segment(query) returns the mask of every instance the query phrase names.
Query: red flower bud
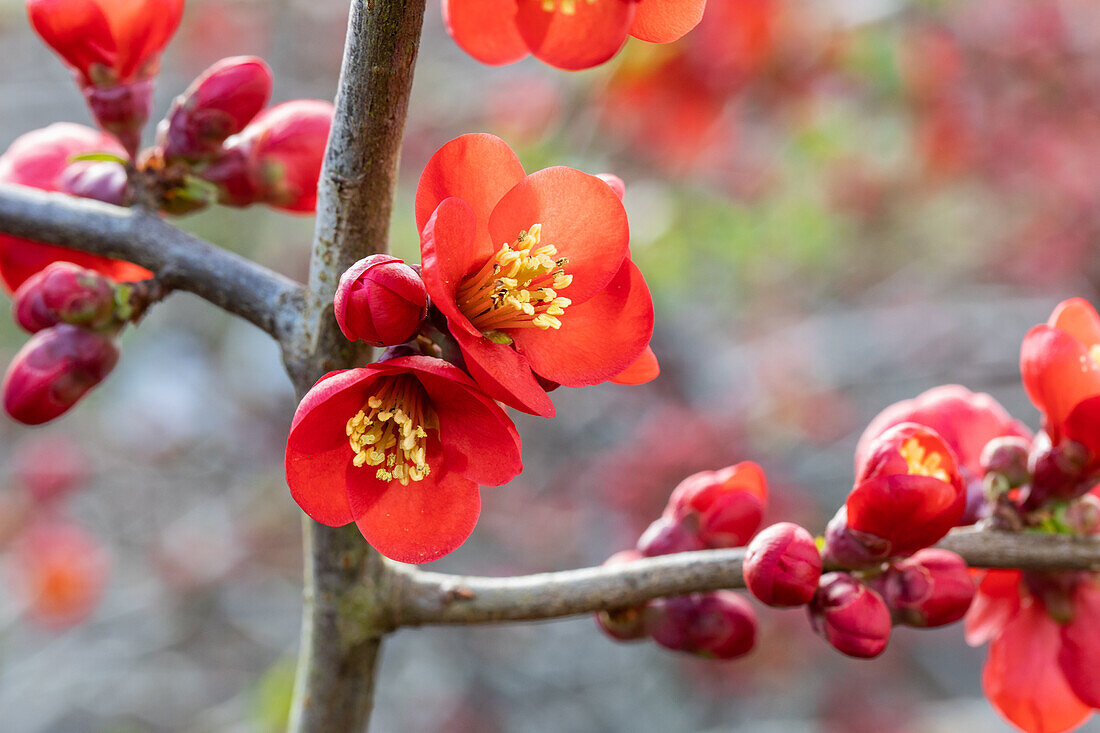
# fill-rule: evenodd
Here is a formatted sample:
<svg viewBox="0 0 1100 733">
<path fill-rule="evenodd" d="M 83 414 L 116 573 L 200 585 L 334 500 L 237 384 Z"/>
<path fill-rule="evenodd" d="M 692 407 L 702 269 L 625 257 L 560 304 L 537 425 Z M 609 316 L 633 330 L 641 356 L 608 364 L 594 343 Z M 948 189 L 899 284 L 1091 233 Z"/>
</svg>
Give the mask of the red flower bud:
<svg viewBox="0 0 1100 733">
<path fill-rule="evenodd" d="M 68 495 L 85 483 L 88 477 L 88 459 L 73 441 L 59 436 L 38 436 L 21 442 L 16 448 L 13 472 L 18 482 L 24 486 L 32 499 L 39 504 L 50 504 Z"/>
<path fill-rule="evenodd" d="M 230 136 L 241 132 L 266 105 L 271 95 L 272 87 L 272 72 L 263 60 L 256 57 L 243 56 L 223 59 L 209 68 L 193 82 L 184 93 L 175 99 L 167 117 L 158 126 L 158 146 L 167 160 L 179 159 L 198 160 L 210 157 L 220 150 L 223 142 Z"/>
<path fill-rule="evenodd" d="M 888 556 L 904 556 L 935 543 L 959 522 L 966 504 L 966 492 L 953 453 L 936 432 L 925 426 L 912 423 L 903 423 L 886 430 L 870 446 L 859 469 L 855 485 L 846 502 L 848 528 L 880 538 L 889 543 Z"/>
<path fill-rule="evenodd" d="M 427 313 L 427 293 L 422 279 L 414 269 L 399 259 L 385 254 L 375 254 L 358 261 L 341 276 L 335 297 L 335 315 L 341 331 L 351 341 L 361 340 L 375 346 L 394 346 L 409 340 L 419 329 Z"/>
<path fill-rule="evenodd" d="M 87 104 L 98 126 L 118 139 L 131 158 L 136 158 L 141 144 L 141 135 L 152 109 L 153 84 L 151 79 L 112 86 L 87 86 L 82 89 Z"/>
<path fill-rule="evenodd" d="M 1057 445 L 1052 446 L 1045 433 L 1041 433 L 1035 441 L 1028 462 L 1028 468 L 1031 474 L 1031 484 L 1026 503 L 1029 508 L 1037 508 L 1050 499 L 1069 499 L 1086 494 L 1094 483 L 1088 480 L 1086 474 L 1093 459 L 1089 450 L 1084 445 L 1068 438 L 1064 439 Z"/>
<path fill-rule="evenodd" d="M 743 656 L 752 650 L 755 642 L 757 623 L 756 615 L 750 604 L 734 591 L 717 591 L 711 593 L 690 595 L 658 600 L 651 603 L 648 615 L 650 634 L 657 643 L 667 648 L 709 658 L 732 659 Z"/>
<path fill-rule="evenodd" d="M 851 529 L 848 525 L 846 508 L 842 506 L 826 526 L 824 549 L 822 553 L 825 560 L 831 565 L 849 569 L 869 568 L 881 565 L 889 556 L 891 547 L 888 541 L 873 535 Z"/>
<path fill-rule="evenodd" d="M 16 323 L 29 332 L 34 333 L 61 323 L 68 323 L 95 330 L 104 328 L 114 322 L 115 294 L 113 281 L 95 272 L 67 262 L 55 262 L 23 283 L 13 296 L 12 310 Z"/>
<path fill-rule="evenodd" d="M 744 575 L 747 587 L 757 599 L 768 605 L 778 607 L 792 607 L 807 604 L 815 593 L 822 571 L 822 559 L 812 535 L 805 529 L 793 523 L 783 522 L 764 529 L 749 544 L 743 566 Z"/>
<path fill-rule="evenodd" d="M 808 607 L 809 616 L 812 628 L 832 646 L 846 655 L 861 658 L 873 658 L 882 653 L 887 645 L 891 629 L 890 611 L 880 595 L 848 573 L 831 572 L 822 576 L 819 587 Z"/>
<path fill-rule="evenodd" d="M 45 628 L 62 629 L 81 623 L 91 615 L 102 596 L 110 570 L 109 557 L 99 541 L 78 526 L 54 520 L 33 525 L 15 541 L 11 558 L 15 594 L 24 603 L 29 619 Z"/>
<path fill-rule="evenodd" d="M 1028 465 L 1031 440 L 1017 436 L 1002 436 L 990 440 L 983 449 L 980 457 L 981 469 L 984 474 L 995 474 L 1004 477 L 1007 487 L 1012 488 L 1021 486 L 1029 481 L 1030 475 Z"/>
<path fill-rule="evenodd" d="M 975 594 L 975 588 L 965 561 L 955 553 L 935 548 L 930 548 L 921 551 L 906 559 L 893 564 L 876 581 L 875 585 L 890 609 L 896 622 L 919 628 L 931 628 L 954 623 L 965 615 Z"/>
<path fill-rule="evenodd" d="M 15 419 L 28 425 L 37 425 L 54 419 L 69 409 L 109 374 L 117 362 L 120 353 L 110 337 L 64 323 L 39 332 L 16 354 L 5 375 L 2 387 L 5 410 Z"/>
<path fill-rule="evenodd" d="M 706 549 L 694 527 L 690 526 L 684 521 L 679 521 L 666 515 L 654 521 L 641 536 L 637 543 L 637 548 L 642 555 L 649 557 Z"/>
<path fill-rule="evenodd" d="M 759 527 L 767 497 L 767 482 L 763 470 L 754 462 L 747 461 L 716 471 L 706 471 L 689 476 L 672 492 L 665 514 L 679 521 L 697 522 L 697 534 L 706 548 L 740 547 L 746 544 Z"/>
<path fill-rule="evenodd" d="M 595 614 L 597 624 L 602 631 L 612 638 L 621 641 L 630 641 L 642 639 L 647 635 L 646 616 L 646 603 L 644 605 L 600 611 Z M 605 561 L 603 565 L 612 565 L 636 560 L 642 557 L 641 553 L 635 550 L 625 550 L 613 555 Z"/>
</svg>

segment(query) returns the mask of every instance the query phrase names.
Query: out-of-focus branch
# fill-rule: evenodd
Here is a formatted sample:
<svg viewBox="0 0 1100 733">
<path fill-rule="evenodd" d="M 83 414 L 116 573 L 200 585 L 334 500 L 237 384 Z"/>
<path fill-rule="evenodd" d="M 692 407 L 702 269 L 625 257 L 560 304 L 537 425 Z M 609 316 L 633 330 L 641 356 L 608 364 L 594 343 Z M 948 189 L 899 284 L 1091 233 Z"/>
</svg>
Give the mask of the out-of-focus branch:
<svg viewBox="0 0 1100 733">
<path fill-rule="evenodd" d="M 656 598 L 744 586 L 742 567 L 744 548 L 679 553 L 615 565 L 507 578 L 473 577 L 426 572 L 394 563 L 389 566 L 397 592 L 390 620 L 396 627 L 429 624 L 466 624 L 549 619 L 629 606 Z M 937 545 L 960 554 L 972 567 L 1057 571 L 1078 570 L 1100 570 L 1100 539 L 957 528 Z"/>
<path fill-rule="evenodd" d="M 281 340 L 299 311 L 303 287 L 292 280 L 177 228 L 151 213 L 9 184 L 0 184 L 0 232 L 24 238 L 136 263 L 154 272 L 164 287 L 189 291 L 230 312 L 242 317 Z"/>
</svg>

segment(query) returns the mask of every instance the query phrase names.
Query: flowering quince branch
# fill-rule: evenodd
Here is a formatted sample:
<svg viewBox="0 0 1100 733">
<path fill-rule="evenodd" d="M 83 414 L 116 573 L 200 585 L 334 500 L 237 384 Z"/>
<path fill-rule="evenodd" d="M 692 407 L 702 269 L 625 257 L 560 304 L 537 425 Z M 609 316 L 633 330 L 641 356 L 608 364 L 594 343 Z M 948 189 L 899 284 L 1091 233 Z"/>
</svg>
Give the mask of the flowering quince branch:
<svg viewBox="0 0 1100 733">
<path fill-rule="evenodd" d="M 29 187 L 0 183 L 0 232 L 138 264 L 156 273 L 165 288 L 189 291 L 226 310 L 244 318 L 281 341 L 286 334 L 289 322 L 295 321 L 303 289 L 300 284 L 247 259 L 209 243 L 172 225 L 155 215 L 137 208 L 127 209 L 87 199 L 35 190 Z"/>
</svg>

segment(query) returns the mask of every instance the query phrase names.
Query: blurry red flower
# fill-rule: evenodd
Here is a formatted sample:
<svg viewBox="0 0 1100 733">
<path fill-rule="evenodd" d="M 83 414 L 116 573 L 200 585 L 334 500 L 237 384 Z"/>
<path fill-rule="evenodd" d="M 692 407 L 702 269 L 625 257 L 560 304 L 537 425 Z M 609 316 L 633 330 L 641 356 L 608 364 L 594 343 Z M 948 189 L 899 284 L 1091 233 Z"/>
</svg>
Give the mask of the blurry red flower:
<svg viewBox="0 0 1100 733">
<path fill-rule="evenodd" d="M 606 610 L 601 610 L 594 615 L 598 626 L 605 634 L 618 641 L 632 641 L 644 639 L 647 635 L 646 611 L 648 603 L 637 606 Z M 632 562 L 642 557 L 642 553 L 636 550 L 626 550 L 617 553 L 608 558 L 603 564 L 610 565 Z"/>
<path fill-rule="evenodd" d="M 497 485 L 507 482 L 521 470 L 519 437 L 509 418 L 461 370 L 441 360 L 417 355 L 328 374 L 311 389 L 298 407 L 289 434 L 286 455 L 286 476 L 292 495 L 306 513 L 320 523 L 336 527 L 355 521 L 368 542 L 383 555 L 402 562 L 425 563 L 447 554 L 461 545 L 473 530 L 481 510 L 478 484 Z"/>
<path fill-rule="evenodd" d="M 93 152 L 124 153 L 110 136 L 84 126 L 67 123 L 56 123 L 17 138 L 0 158 L 0 182 L 24 185 L 47 191 L 64 191 L 66 178 L 75 171 L 96 164 L 83 162 L 70 163 L 74 156 Z M 151 273 L 138 266 L 69 249 L 35 242 L 0 234 L 0 278 L 6 288 L 13 291 L 32 275 L 55 261 L 66 261 L 100 272 L 117 281 L 139 280 L 151 277 Z"/>
<path fill-rule="evenodd" d="M 910 557 L 890 565 L 884 574 L 875 578 L 872 584 L 885 600 L 896 622 L 919 628 L 930 628 L 950 624 L 962 619 L 970 606 L 975 593 L 974 583 L 964 559 L 954 553 L 936 548 L 929 548 L 919 551 Z"/>
<path fill-rule="evenodd" d="M 873 658 L 882 653 L 887 646 L 892 625 L 889 610 L 883 600 L 877 593 L 855 577 L 846 573 L 834 572 L 821 576 L 819 587 L 807 609 L 812 628 L 835 648 L 846 655 L 861 658 Z"/>
<path fill-rule="evenodd" d="M 87 482 L 89 475 L 89 460 L 72 436 L 41 435 L 21 441 L 15 449 L 13 474 L 37 504 L 49 504 L 67 496 Z"/>
<path fill-rule="evenodd" d="M 470 134 L 448 142 L 428 161 L 416 194 L 416 217 L 421 240 L 424 280 L 434 305 L 445 315 L 471 374 L 490 396 L 525 412 L 550 417 L 555 410 L 538 378 L 572 388 L 614 379 L 639 359 L 650 341 L 653 325 L 653 304 L 642 274 L 629 259 L 627 218 L 619 198 L 605 181 L 570 168 L 556 166 L 526 176 L 518 158 L 504 142 L 489 134 Z"/>
<path fill-rule="evenodd" d="M 715 548 L 739 547 L 745 545 L 759 528 L 768 497 L 767 480 L 762 467 L 751 461 L 746 461 L 715 471 L 702 471 L 686 478 L 672 492 L 664 515 L 680 523 L 687 523 L 697 534 L 704 547 Z"/>
<path fill-rule="evenodd" d="M 667 43 L 677 40 L 697 25 L 703 16 L 704 0 L 484 0 L 442 0 L 443 19 L 449 33 L 466 52 L 483 63 L 495 65 L 512 63 L 532 54 L 546 63 L 567 70 L 585 69 L 604 63 L 622 47 L 628 35 L 653 43 Z"/>
<path fill-rule="evenodd" d="M 11 558 L 15 593 L 26 604 L 25 612 L 30 620 L 44 627 L 59 630 L 81 623 L 91 615 L 102 596 L 110 570 L 109 556 L 97 540 L 78 526 L 57 520 L 32 524 L 15 542 Z"/>
<path fill-rule="evenodd" d="M 859 458 L 855 485 L 846 502 L 847 527 L 887 542 L 885 556 L 904 556 L 934 544 L 957 524 L 965 507 L 966 494 L 953 452 L 941 437 L 930 428 L 914 423 L 901 423 L 880 434 Z"/>
<path fill-rule="evenodd" d="M 385 254 L 375 254 L 358 261 L 341 276 L 335 296 L 335 317 L 344 336 L 352 341 L 361 340 L 376 346 L 393 346 L 403 343 L 413 336 L 421 326 L 427 310 L 427 293 L 421 276 L 411 267 L 398 258 Z"/>
<path fill-rule="evenodd" d="M 734 659 L 749 653 L 754 647 L 757 628 L 756 614 L 749 602 L 736 592 L 725 590 L 654 600 L 646 611 L 648 629 L 655 642 L 667 648 L 716 659 Z"/>
<path fill-rule="evenodd" d="M 115 293 L 114 282 L 98 273 L 67 262 L 53 262 L 22 284 L 12 297 L 12 310 L 16 323 L 29 332 L 34 333 L 64 322 L 94 330 L 109 326 L 115 320 Z"/>
</svg>

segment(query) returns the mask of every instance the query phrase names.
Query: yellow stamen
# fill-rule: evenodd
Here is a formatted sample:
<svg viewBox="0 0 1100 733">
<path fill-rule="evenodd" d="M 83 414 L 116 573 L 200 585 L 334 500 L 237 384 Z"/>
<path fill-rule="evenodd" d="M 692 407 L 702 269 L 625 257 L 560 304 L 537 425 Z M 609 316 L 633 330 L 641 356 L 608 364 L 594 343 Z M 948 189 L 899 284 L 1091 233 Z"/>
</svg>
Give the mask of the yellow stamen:
<svg viewBox="0 0 1100 733">
<path fill-rule="evenodd" d="M 575 15 L 577 6 L 577 0 L 542 0 L 541 6 L 544 11 L 549 12 L 554 12 L 556 8 L 560 5 L 560 11 L 565 15 Z M 594 4 L 596 0 L 585 0 L 589 5 Z"/>
<path fill-rule="evenodd" d="M 949 476 L 942 466 L 944 458 L 941 453 L 934 451 L 928 451 L 920 443 L 916 437 L 907 440 L 902 446 L 899 452 L 907 464 L 909 475 L 916 475 L 933 477 L 945 482 L 949 481 Z"/>
<path fill-rule="evenodd" d="M 378 467 L 375 476 L 382 481 L 396 481 L 406 486 L 411 481 L 420 481 L 431 472 L 426 457 L 428 430 L 438 430 L 438 420 L 421 385 L 414 377 L 403 375 L 396 377 L 379 379 L 375 392 L 368 398 L 364 407 L 348 420 L 345 431 L 355 455 L 352 461 L 355 467 Z"/>
</svg>

